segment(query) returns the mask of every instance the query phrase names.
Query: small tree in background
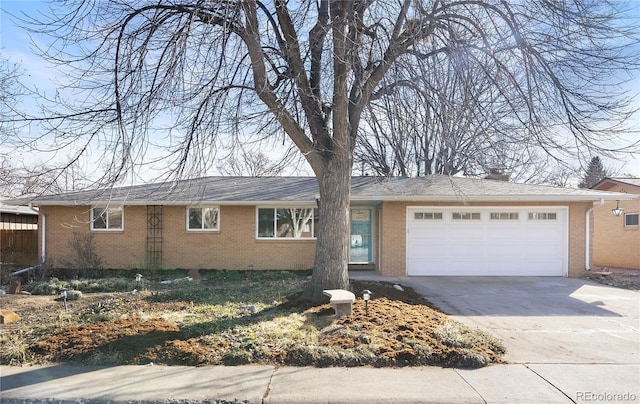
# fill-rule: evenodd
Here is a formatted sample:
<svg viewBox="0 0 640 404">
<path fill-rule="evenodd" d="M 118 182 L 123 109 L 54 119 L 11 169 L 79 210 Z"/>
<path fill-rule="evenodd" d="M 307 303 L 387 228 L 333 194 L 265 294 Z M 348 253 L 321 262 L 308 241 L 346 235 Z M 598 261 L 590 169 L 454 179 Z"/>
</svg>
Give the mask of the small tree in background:
<svg viewBox="0 0 640 404">
<path fill-rule="evenodd" d="M 594 156 L 591 160 L 588 165 L 584 176 L 582 180 L 577 187 L 582 188 L 590 188 L 605 178 L 609 175 L 607 171 L 604 167 L 601 160 L 598 156 Z"/>
</svg>

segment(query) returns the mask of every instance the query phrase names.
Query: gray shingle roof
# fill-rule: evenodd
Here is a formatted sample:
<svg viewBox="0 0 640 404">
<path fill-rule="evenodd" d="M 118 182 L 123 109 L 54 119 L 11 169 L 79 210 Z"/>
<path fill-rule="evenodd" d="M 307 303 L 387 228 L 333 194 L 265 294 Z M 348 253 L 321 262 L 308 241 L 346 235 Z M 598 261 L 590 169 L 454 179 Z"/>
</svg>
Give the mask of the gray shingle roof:
<svg viewBox="0 0 640 404">
<path fill-rule="evenodd" d="M 314 203 L 319 193 L 315 177 L 206 177 L 169 183 L 152 184 L 42 196 L 27 200 L 5 201 L 14 204 L 53 205 L 110 204 L 145 205 L 151 204 L 178 205 L 201 203 L 232 204 L 241 205 L 277 203 L 304 204 Z M 386 200 L 464 202 L 472 201 L 581 201 L 631 199 L 633 195 L 591 190 L 513 183 L 501 181 L 433 175 L 428 177 L 409 178 L 353 177 L 351 199 L 355 201 L 379 201 Z"/>
<path fill-rule="evenodd" d="M 427 177 L 391 179 L 378 184 L 364 192 L 360 193 L 355 190 L 352 194 L 352 199 L 356 200 L 374 197 L 384 200 L 433 201 L 461 202 L 466 201 L 572 201 L 608 199 L 631 199 L 628 195 L 609 192 L 529 184 L 514 183 L 494 180 L 463 177 L 452 177 L 444 175 L 432 175 Z"/>
</svg>

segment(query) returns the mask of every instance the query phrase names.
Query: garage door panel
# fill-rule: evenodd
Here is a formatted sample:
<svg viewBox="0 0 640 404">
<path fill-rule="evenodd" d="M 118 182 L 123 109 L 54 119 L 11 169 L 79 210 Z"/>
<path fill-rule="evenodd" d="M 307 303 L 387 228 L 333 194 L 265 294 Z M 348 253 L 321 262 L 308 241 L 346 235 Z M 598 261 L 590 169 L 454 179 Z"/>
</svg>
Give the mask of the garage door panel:
<svg viewBox="0 0 640 404">
<path fill-rule="evenodd" d="M 536 241 L 547 240 L 559 240 L 562 238 L 557 234 L 559 229 L 555 226 L 550 226 L 546 228 L 537 227 L 539 228 L 527 228 L 524 234 L 525 238 Z"/>
<path fill-rule="evenodd" d="M 457 276 L 459 271 L 464 270 L 467 272 L 467 276 L 481 276 L 484 274 L 485 268 L 478 266 L 472 266 L 473 262 L 465 261 L 448 260 L 444 261 L 415 262 L 414 265 L 418 265 L 418 266 L 435 264 L 432 271 L 428 276 Z"/>
<path fill-rule="evenodd" d="M 467 208 L 466 212 L 481 213 L 479 220 L 475 214 L 474 220 L 460 220 L 461 215 L 457 215 L 458 220 L 452 220 L 453 212 L 459 213 L 466 211 L 458 207 L 442 208 L 442 220 L 415 220 L 414 211 L 425 211 L 430 208 L 418 207 L 408 209 L 407 220 L 407 274 L 412 275 L 521 276 L 562 276 L 566 275 L 567 251 L 567 209 L 562 207 L 521 207 L 517 208 L 493 207 Z M 493 215 L 505 220 L 491 220 L 492 213 L 497 211 L 509 214 Z M 536 220 L 528 220 L 530 212 L 536 212 L 533 216 Z M 546 219 L 553 216 L 553 220 Z"/>
<path fill-rule="evenodd" d="M 490 261 L 489 264 L 496 264 L 502 261 L 506 262 L 511 263 L 516 260 L 520 261 L 524 256 L 523 252 L 518 250 L 510 249 L 498 250 L 500 251 L 495 250 L 487 251 L 485 255 L 485 259 Z"/>
<path fill-rule="evenodd" d="M 528 257 L 535 258 L 535 257 L 551 255 L 555 257 L 559 254 L 563 252 L 564 250 L 561 240 L 554 240 L 553 242 L 543 241 L 530 240 L 526 242 L 527 247 L 525 251 Z"/>
</svg>

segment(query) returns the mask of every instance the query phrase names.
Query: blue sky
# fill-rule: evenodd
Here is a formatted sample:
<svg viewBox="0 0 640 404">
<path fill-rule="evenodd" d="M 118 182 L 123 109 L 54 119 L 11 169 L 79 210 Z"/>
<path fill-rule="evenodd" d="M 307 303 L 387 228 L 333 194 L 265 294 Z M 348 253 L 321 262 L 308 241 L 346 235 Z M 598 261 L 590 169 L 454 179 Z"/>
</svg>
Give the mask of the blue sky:
<svg viewBox="0 0 640 404">
<path fill-rule="evenodd" d="M 16 26 L 14 21 L 6 11 L 16 14 L 23 12 L 32 16 L 42 13 L 46 13 L 48 7 L 44 2 L 33 0 L 12 1 L 8 0 L 0 0 L 0 50 L 3 59 L 7 59 L 20 64 L 27 74 L 23 79 L 29 87 L 36 88 L 51 96 L 57 92 L 56 79 L 62 77 L 61 73 L 41 59 L 32 49 L 32 41 L 45 44 L 46 38 L 32 37 L 27 32 Z M 620 173 L 628 173 L 640 177 L 640 156 L 630 156 L 627 160 L 618 162 L 605 159 L 605 165 L 612 168 Z M 630 88 L 636 92 L 640 92 L 640 72 L 638 72 L 633 81 L 629 83 Z M 50 159 L 54 160 L 64 156 L 48 155 L 39 156 L 37 163 L 41 163 Z M 24 109 L 32 109 L 36 108 L 32 100 L 26 98 L 21 105 Z M 636 10 L 634 18 L 640 18 L 640 0 L 632 3 Z M 628 135 L 628 141 L 640 141 L 640 134 Z M 636 114 L 634 125 L 640 131 L 640 114 Z M 636 106 L 640 109 L 640 99 L 636 99 Z M 0 152 L 7 152 L 3 150 L 0 144 Z"/>
</svg>

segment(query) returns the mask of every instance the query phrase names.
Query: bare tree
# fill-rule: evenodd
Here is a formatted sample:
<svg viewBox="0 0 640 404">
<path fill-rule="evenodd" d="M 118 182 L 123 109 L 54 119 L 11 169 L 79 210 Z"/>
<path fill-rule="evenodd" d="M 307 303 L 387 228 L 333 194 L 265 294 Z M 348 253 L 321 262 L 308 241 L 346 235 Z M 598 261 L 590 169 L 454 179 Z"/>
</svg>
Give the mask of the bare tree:
<svg viewBox="0 0 640 404">
<path fill-rule="evenodd" d="M 88 178 L 87 174 L 75 166 L 71 166 L 64 170 L 48 167 L 45 163 L 35 167 L 27 167 L 20 163 L 11 160 L 8 156 L 0 155 L 0 197 L 21 197 L 34 196 L 49 193 L 59 193 L 83 190 L 89 187 L 92 183 Z"/>
<path fill-rule="evenodd" d="M 1 59 L 0 62 L 0 197 L 16 196 L 17 180 L 17 174 L 16 169 L 12 163 L 9 154 L 10 147 L 3 146 L 12 136 L 15 132 L 14 126 L 11 118 L 13 117 L 15 105 L 22 94 L 19 78 L 22 73 L 18 65 L 6 59 Z"/>
<path fill-rule="evenodd" d="M 15 106 L 18 100 L 24 93 L 20 83 L 20 77 L 23 73 L 19 65 L 6 59 L 0 59 L 0 134 L 4 137 L 10 136 L 11 127 L 10 126 Z"/>
<path fill-rule="evenodd" d="M 372 172 L 378 175 L 416 176 L 434 174 L 444 174 L 453 175 L 459 173 L 483 175 L 497 168 L 510 173 L 523 164 L 521 145 L 511 141 L 523 129 L 509 123 L 512 109 L 504 107 L 505 97 L 496 92 L 492 80 L 481 73 L 481 66 L 465 64 L 464 70 L 442 55 L 418 64 L 418 71 L 411 71 L 411 76 L 403 78 L 403 82 L 411 84 L 400 88 L 382 99 L 372 101 L 364 111 L 366 125 L 362 127 L 355 152 L 355 160 L 363 172 Z M 398 78 L 391 75 L 391 79 L 398 83 Z"/>
<path fill-rule="evenodd" d="M 321 301 L 323 289 L 348 287 L 347 267 L 349 242 L 348 213 L 353 156 L 366 107 L 408 85 L 402 73 L 427 60 L 452 61 L 461 71 L 472 67 L 492 85 L 495 96 L 504 98 L 512 122 L 526 128 L 511 142 L 525 141 L 553 155 L 603 147 L 605 138 L 615 136 L 630 113 L 628 100 L 615 86 L 638 67 L 638 55 L 628 49 L 638 31 L 626 21 L 618 21 L 618 2 L 585 0 L 550 1 L 462 0 L 364 0 L 300 2 L 243 0 L 135 2 L 122 0 L 68 1 L 31 27 L 56 37 L 48 55 L 61 64 L 84 98 L 56 104 L 70 109 L 46 115 L 50 131 L 39 140 L 54 147 L 75 146 L 74 158 L 88 150 L 103 149 L 99 156 L 110 156 L 107 180 L 119 182 L 127 171 L 138 168 L 148 148 L 158 144 L 172 163 L 164 164 L 176 177 L 209 167 L 220 136 L 283 131 L 304 157 L 317 177 L 321 201 L 314 272 L 303 298 Z M 488 108 L 480 98 L 474 106 Z"/>
<path fill-rule="evenodd" d="M 545 177 L 538 176 L 539 182 L 561 187 L 567 188 L 571 187 L 575 187 L 575 182 L 574 182 L 577 177 L 577 169 L 566 166 L 558 166 L 555 170 L 551 170 L 547 173 Z"/>
<path fill-rule="evenodd" d="M 290 159 L 283 159 L 279 161 L 272 161 L 268 156 L 261 152 L 246 151 L 243 148 L 238 155 L 233 154 L 224 160 L 222 164 L 218 166 L 218 170 L 224 175 L 237 176 L 263 177 L 268 176 L 277 176 L 282 174 L 286 167 Z"/>
<path fill-rule="evenodd" d="M 459 52 L 455 49 L 445 54 L 439 54 L 404 69 L 399 73 L 392 69 L 384 80 L 403 86 L 380 100 L 372 100 L 364 111 L 366 125 L 362 125 L 355 152 L 355 161 L 361 172 L 382 175 L 418 176 L 437 173 L 453 175 L 462 172 L 466 175 L 485 176 L 497 171 L 530 181 L 540 181 L 555 173 L 548 170 L 549 164 L 562 167 L 567 165 L 562 160 L 580 158 L 582 151 L 564 143 L 553 143 L 560 139 L 548 139 L 538 133 L 538 128 L 532 128 L 529 121 L 518 118 L 533 113 L 546 120 L 547 130 L 561 122 L 556 115 L 533 110 L 532 100 L 522 96 L 520 78 L 530 77 L 529 65 L 514 65 L 509 67 L 509 76 L 499 69 L 492 70 L 497 74 L 485 74 L 494 61 L 488 55 L 470 55 L 468 51 Z M 614 131 L 591 134 L 594 140 L 614 134 Z M 638 149 L 638 143 L 627 148 L 627 153 Z"/>
</svg>

